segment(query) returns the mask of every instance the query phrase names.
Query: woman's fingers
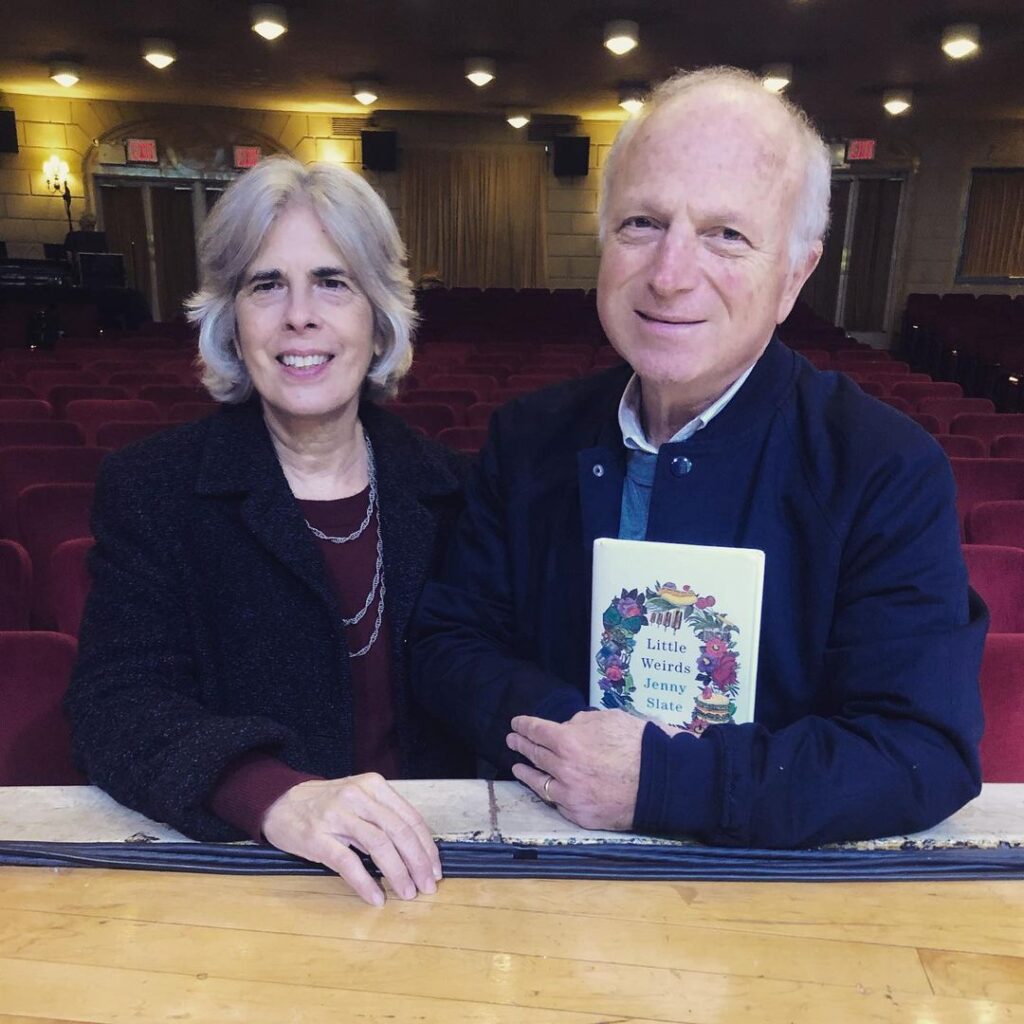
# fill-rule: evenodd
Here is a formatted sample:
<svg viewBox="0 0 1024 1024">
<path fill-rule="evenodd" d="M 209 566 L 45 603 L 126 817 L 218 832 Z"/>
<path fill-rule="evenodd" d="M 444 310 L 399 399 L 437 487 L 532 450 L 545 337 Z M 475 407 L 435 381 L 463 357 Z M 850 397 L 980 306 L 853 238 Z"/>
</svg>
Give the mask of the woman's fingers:
<svg viewBox="0 0 1024 1024">
<path fill-rule="evenodd" d="M 364 901 L 380 906 L 384 895 L 350 845 L 367 854 L 395 893 L 406 900 L 415 897 L 418 891 L 434 894 L 441 869 L 437 849 L 421 815 L 380 776 L 367 775 L 342 779 L 301 783 L 282 795 L 264 815 L 263 832 L 268 841 L 279 848 L 324 864 L 344 878 Z"/>
<path fill-rule="evenodd" d="M 442 876 L 442 869 L 438 849 L 428 825 L 417 809 L 391 787 L 388 783 L 381 779 L 382 785 L 379 790 L 375 790 L 375 795 L 406 823 L 412 828 L 428 859 L 432 877 L 438 881 Z"/>
</svg>

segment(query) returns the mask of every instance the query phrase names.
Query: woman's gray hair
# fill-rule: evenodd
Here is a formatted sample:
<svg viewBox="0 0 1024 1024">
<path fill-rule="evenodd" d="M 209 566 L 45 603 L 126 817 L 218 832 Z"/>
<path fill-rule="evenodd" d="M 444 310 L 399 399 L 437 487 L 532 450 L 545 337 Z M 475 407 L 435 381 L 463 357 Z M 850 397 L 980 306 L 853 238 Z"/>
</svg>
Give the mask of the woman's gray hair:
<svg viewBox="0 0 1024 1024">
<path fill-rule="evenodd" d="M 247 271 L 279 214 L 292 203 L 308 204 L 345 260 L 346 269 L 369 302 L 373 311 L 375 354 L 368 370 L 366 389 L 371 398 L 390 398 L 412 362 L 412 336 L 416 323 L 412 287 L 405 261 L 406 251 L 387 206 L 368 183 L 357 174 L 338 165 L 325 163 L 303 164 L 289 156 L 269 156 L 224 191 L 206 220 L 199 243 L 200 289 L 185 303 L 189 319 L 199 325 L 199 354 L 203 384 L 216 400 L 235 404 L 248 398 L 254 386 L 237 349 L 234 303 Z"/>
<path fill-rule="evenodd" d="M 787 97 L 766 91 L 757 76 L 747 70 L 726 66 L 716 66 L 693 71 L 680 71 L 656 87 L 639 115 L 626 122 L 620 130 L 605 161 L 599 216 L 599 228 L 602 244 L 608 231 L 609 200 L 623 155 L 636 131 L 652 114 L 680 96 L 700 88 L 722 86 L 735 91 L 745 90 L 756 98 L 775 102 L 788 119 L 803 149 L 803 181 L 794 214 L 789 247 L 790 263 L 795 266 L 805 258 L 815 244 L 823 240 L 828 229 L 831 179 L 831 163 L 828 149 L 807 114 Z"/>
</svg>

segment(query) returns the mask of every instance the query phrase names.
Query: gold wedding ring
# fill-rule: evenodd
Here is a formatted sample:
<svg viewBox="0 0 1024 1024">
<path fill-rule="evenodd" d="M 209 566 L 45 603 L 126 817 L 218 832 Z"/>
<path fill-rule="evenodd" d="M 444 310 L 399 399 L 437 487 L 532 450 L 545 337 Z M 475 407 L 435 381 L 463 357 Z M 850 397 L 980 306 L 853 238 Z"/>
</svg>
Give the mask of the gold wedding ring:
<svg viewBox="0 0 1024 1024">
<path fill-rule="evenodd" d="M 550 796 L 549 789 L 551 783 L 553 779 L 553 777 L 549 775 L 546 779 L 543 788 L 543 796 L 546 802 L 553 805 L 553 801 Z"/>
</svg>

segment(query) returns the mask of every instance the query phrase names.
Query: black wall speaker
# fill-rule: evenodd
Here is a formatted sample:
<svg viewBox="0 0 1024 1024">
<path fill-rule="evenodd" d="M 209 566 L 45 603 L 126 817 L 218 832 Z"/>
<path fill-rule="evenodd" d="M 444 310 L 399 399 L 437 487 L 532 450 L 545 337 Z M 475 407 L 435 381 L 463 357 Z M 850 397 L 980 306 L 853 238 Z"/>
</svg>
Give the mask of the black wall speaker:
<svg viewBox="0 0 1024 1024">
<path fill-rule="evenodd" d="M 397 171 L 398 156 L 397 145 L 397 131 L 361 131 L 362 153 L 362 165 L 364 169 L 376 171 Z"/>
<path fill-rule="evenodd" d="M 19 149 L 17 138 L 16 121 L 14 111 L 9 109 L 0 109 L 0 153 L 18 153 Z"/>
<path fill-rule="evenodd" d="M 559 136 L 554 139 L 553 173 L 557 177 L 581 177 L 588 175 L 589 163 L 589 152 L 590 142 L 589 137 L 581 136 Z"/>
</svg>

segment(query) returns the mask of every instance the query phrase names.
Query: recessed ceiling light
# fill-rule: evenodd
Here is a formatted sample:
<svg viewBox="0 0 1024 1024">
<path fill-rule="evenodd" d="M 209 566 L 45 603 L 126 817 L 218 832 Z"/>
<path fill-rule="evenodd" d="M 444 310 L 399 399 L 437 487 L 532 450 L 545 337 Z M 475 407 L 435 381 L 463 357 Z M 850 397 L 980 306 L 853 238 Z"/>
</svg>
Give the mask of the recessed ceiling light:
<svg viewBox="0 0 1024 1024">
<path fill-rule="evenodd" d="M 80 68 L 78 64 L 72 62 L 65 61 L 56 63 L 50 65 L 50 78 L 65 88 L 75 85 L 80 79 Z"/>
<path fill-rule="evenodd" d="M 643 109 L 645 101 L 645 89 L 639 86 L 627 86 L 620 89 L 619 96 L 619 106 L 625 110 L 633 117 Z"/>
<path fill-rule="evenodd" d="M 142 53 L 145 60 L 154 67 L 161 70 L 167 67 L 177 59 L 177 52 L 173 43 L 162 39 L 146 39 L 143 43 Z"/>
<path fill-rule="evenodd" d="M 366 106 L 373 104 L 378 98 L 377 83 L 370 80 L 361 80 L 352 83 L 352 94 L 355 99 L 363 105 Z"/>
<path fill-rule="evenodd" d="M 944 31 L 942 37 L 942 49 L 950 58 L 958 60 L 976 54 L 979 48 L 979 28 L 977 24 L 963 23 L 947 27 Z"/>
<path fill-rule="evenodd" d="M 637 22 L 629 20 L 617 20 L 606 23 L 604 33 L 604 46 L 616 56 L 621 56 L 633 50 L 638 44 L 639 36 Z"/>
<path fill-rule="evenodd" d="M 494 79 L 496 72 L 496 66 L 494 60 L 487 58 L 470 58 L 465 65 L 465 77 L 478 87 L 483 87 Z"/>
<path fill-rule="evenodd" d="M 782 93 L 791 82 L 793 75 L 792 65 L 788 63 L 775 63 L 764 66 L 762 73 L 761 83 L 766 90 L 775 93 Z"/>
<path fill-rule="evenodd" d="M 530 116 L 523 112 L 512 112 L 507 118 L 507 123 L 515 129 L 521 129 L 530 123 Z"/>
<path fill-rule="evenodd" d="M 885 91 L 883 95 L 883 107 L 891 116 L 900 116 L 910 109 L 912 104 L 912 92 L 908 89 L 891 89 Z"/>
<path fill-rule="evenodd" d="M 280 4 L 255 4 L 250 9 L 252 30 L 268 41 L 276 40 L 288 30 L 288 23 L 286 9 Z"/>
</svg>

